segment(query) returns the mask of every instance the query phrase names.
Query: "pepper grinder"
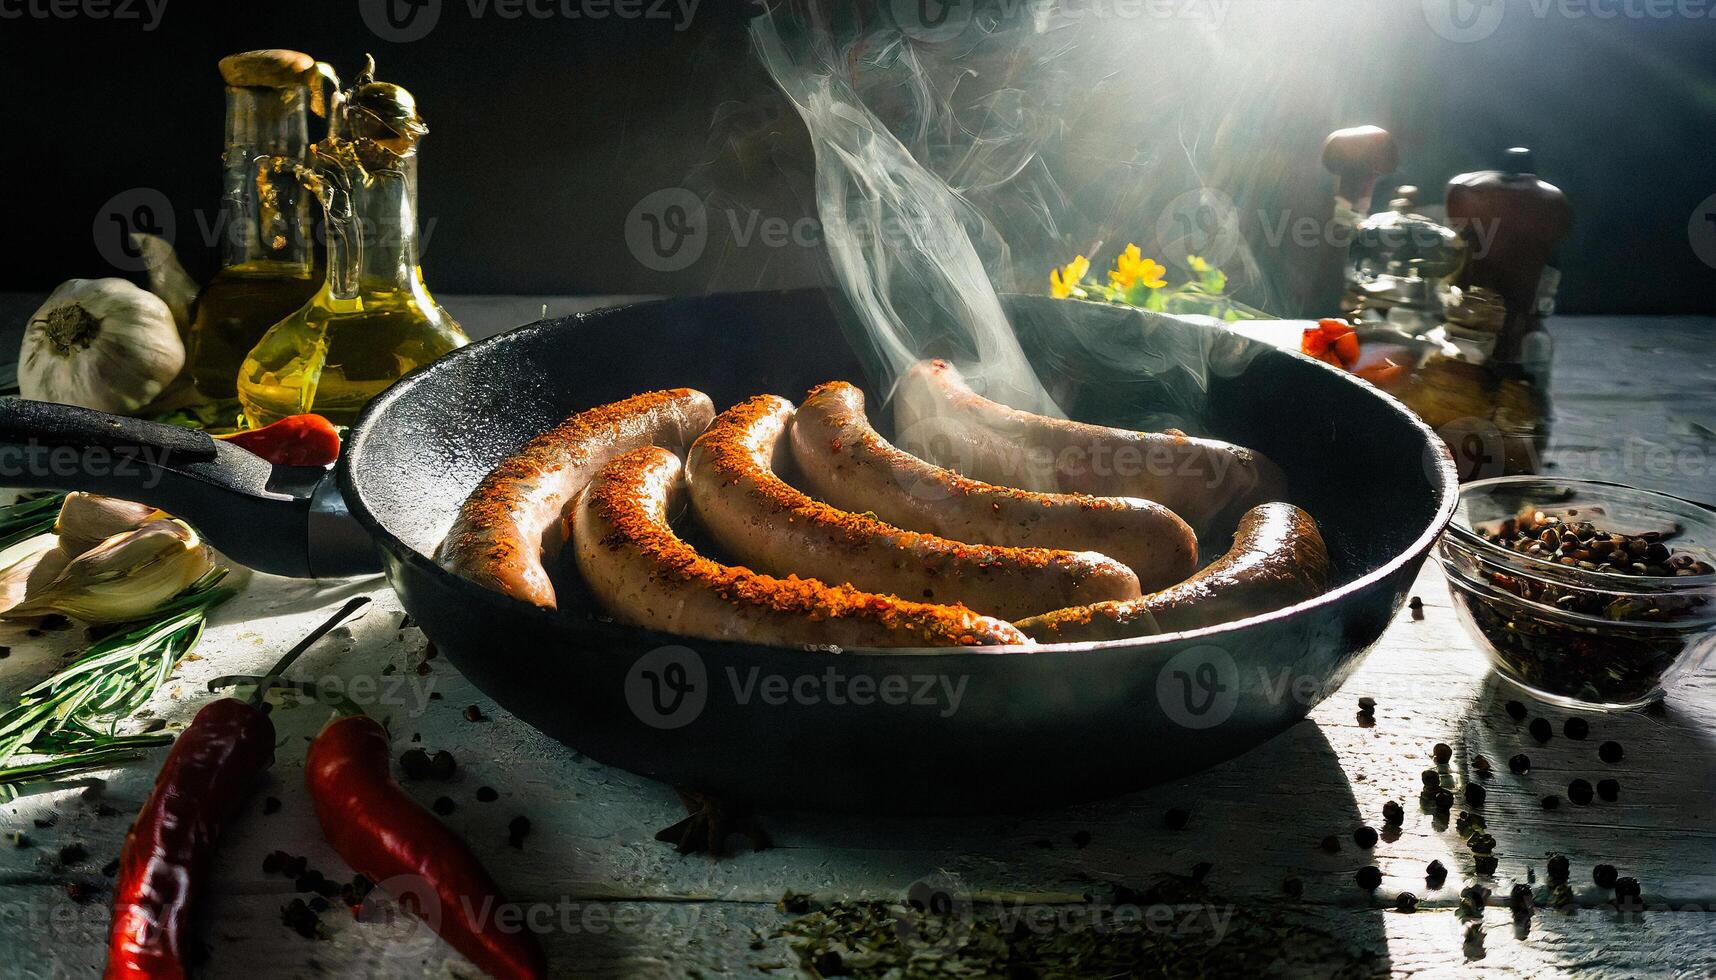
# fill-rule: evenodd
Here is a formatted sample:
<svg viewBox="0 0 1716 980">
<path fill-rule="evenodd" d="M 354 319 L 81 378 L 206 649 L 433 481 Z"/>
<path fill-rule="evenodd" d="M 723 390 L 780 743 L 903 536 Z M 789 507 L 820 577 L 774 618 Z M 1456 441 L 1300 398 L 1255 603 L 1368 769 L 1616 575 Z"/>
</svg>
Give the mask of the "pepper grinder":
<svg viewBox="0 0 1716 980">
<path fill-rule="evenodd" d="M 1567 235 L 1573 220 L 1572 208 L 1561 190 L 1537 177 L 1530 149 L 1515 146 L 1507 151 L 1504 169 L 1468 173 L 1454 177 L 1446 187 L 1446 208 L 1450 224 L 1462 232 L 1472 255 L 1460 285 L 1493 291 L 1501 297 L 1507 316 L 1493 356 L 1501 362 L 1519 363 L 1528 359 L 1529 338 L 1543 329 L 1539 290 L 1545 278 L 1545 269 L 1558 243 Z"/>
<path fill-rule="evenodd" d="M 1370 214 L 1372 197 L 1380 178 L 1396 170 L 1399 164 L 1399 147 L 1388 131 L 1373 125 L 1336 130 L 1326 138 L 1322 152 L 1322 164 L 1336 179 L 1331 228 L 1338 230 L 1339 239 L 1327 243 L 1321 254 L 1314 289 L 1313 306 L 1324 313 L 1338 309 L 1344 291 L 1348 249 L 1359 226 Z"/>
</svg>

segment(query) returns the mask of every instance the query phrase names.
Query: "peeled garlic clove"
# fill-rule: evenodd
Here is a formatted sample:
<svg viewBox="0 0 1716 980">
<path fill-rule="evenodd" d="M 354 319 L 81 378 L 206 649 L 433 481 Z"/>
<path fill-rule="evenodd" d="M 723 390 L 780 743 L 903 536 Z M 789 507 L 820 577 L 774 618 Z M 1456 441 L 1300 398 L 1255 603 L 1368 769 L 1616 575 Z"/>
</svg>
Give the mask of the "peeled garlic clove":
<svg viewBox="0 0 1716 980">
<path fill-rule="evenodd" d="M 133 530 L 160 513 L 155 507 L 110 497 L 82 492 L 72 492 L 66 496 L 55 524 L 55 532 L 60 536 L 60 544 L 73 557 L 83 554 L 113 535 Z"/>
<path fill-rule="evenodd" d="M 143 617 L 202 577 L 213 567 L 207 547 L 190 527 L 174 519 L 155 519 L 131 531 L 110 538 L 71 561 L 61 574 L 36 594 L 1 614 L 0 619 L 31 618 L 60 613 L 91 624 L 122 622 Z"/>
</svg>

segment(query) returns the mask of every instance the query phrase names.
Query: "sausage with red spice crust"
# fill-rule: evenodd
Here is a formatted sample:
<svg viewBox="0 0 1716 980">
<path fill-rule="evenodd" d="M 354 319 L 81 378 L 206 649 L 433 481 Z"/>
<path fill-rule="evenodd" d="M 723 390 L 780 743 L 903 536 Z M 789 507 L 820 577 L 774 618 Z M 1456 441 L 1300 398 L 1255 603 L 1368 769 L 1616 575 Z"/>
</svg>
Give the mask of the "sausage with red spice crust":
<svg viewBox="0 0 1716 980">
<path fill-rule="evenodd" d="M 1138 578 L 1124 565 L 1098 553 L 967 544 L 895 527 L 872 516 L 843 511 L 807 496 L 776 475 L 773 468 L 794 408 L 787 400 L 766 394 L 747 400 L 720 415 L 694 443 L 686 464 L 692 504 L 703 526 L 720 546 L 745 563 L 774 574 L 796 573 L 831 583 L 848 583 L 863 590 L 942 604 L 961 603 L 981 613 L 1010 619 L 1071 605 L 1138 596 Z"/>
<path fill-rule="evenodd" d="M 868 647 L 967 646 L 1028 643 L 1013 626 L 960 607 L 917 603 L 796 577 L 776 578 L 705 558 L 675 534 L 667 521 L 685 490 L 679 458 L 660 448 L 643 448 L 624 455 L 600 471 L 578 502 L 572 541 L 580 574 L 603 607 L 620 622 L 698 638 L 738 640 L 775 645 L 835 645 Z"/>
<path fill-rule="evenodd" d="M 813 388 L 795 414 L 791 432 L 793 457 L 805 489 L 826 502 L 851 511 L 867 511 L 896 526 L 964 542 L 1019 547 L 1046 547 L 1099 552 L 1121 561 L 1135 571 L 1142 589 L 1159 589 L 1184 580 L 1197 569 L 1198 539 L 1184 521 L 1161 504 L 1136 498 L 1037 493 L 980 482 L 922 460 L 894 446 L 877 433 L 866 418 L 863 391 L 838 380 Z"/>
<path fill-rule="evenodd" d="M 1231 527 L 1246 508 L 1285 497 L 1285 479 L 1277 466 L 1258 452 L 1221 441 L 1191 437 L 1173 430 L 1148 433 L 1051 418 L 1011 408 L 975 394 L 951 363 L 938 360 L 917 363 L 902 376 L 893 398 L 897 443 L 913 454 L 985 482 L 1043 492 L 1070 492 L 1104 496 L 1138 497 L 1166 505 L 1200 533 Z"/>
<path fill-rule="evenodd" d="M 496 591 L 548 608 L 556 608 L 555 590 L 545 567 L 565 540 L 561 514 L 601 467 L 626 452 L 656 444 L 681 453 L 715 416 L 710 398 L 696 390 L 681 388 L 641 394 L 579 413 L 536 437 L 493 470 L 467 498 L 437 555 L 442 567 Z"/>
<path fill-rule="evenodd" d="M 1061 610 L 1019 621 L 1018 626 L 1038 641 L 1055 643 L 1118 639 L 1203 628 L 1276 610 L 1318 596 L 1327 588 L 1330 566 L 1327 548 L 1315 521 L 1306 512 L 1289 504 L 1276 502 L 1254 508 L 1242 518 L 1231 550 L 1190 579 L 1171 588 L 1127 602 L 1111 602 Z"/>
</svg>

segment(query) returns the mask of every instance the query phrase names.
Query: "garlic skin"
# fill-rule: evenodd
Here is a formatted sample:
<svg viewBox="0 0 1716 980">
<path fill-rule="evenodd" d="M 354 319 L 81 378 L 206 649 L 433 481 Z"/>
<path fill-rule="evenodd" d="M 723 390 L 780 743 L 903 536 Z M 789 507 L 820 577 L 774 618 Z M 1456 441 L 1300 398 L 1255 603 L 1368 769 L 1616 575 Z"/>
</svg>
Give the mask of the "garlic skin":
<svg viewBox="0 0 1716 980">
<path fill-rule="evenodd" d="M 110 538 L 70 561 L 55 579 L 30 594 L 25 600 L 0 614 L 0 619 L 39 618 L 56 612 L 92 624 L 125 622 L 145 616 L 209 572 L 214 567 L 208 547 L 190 527 L 175 519 L 161 518 L 148 521 L 136 529 Z"/>
<path fill-rule="evenodd" d="M 53 535 L 39 535 L 8 549 L 4 553 L 11 558 L 0 570 L 0 616 L 37 590 L 45 581 L 57 576 L 69 559 L 60 550 Z"/>
<path fill-rule="evenodd" d="M 152 506 L 85 492 L 70 492 L 64 499 L 54 527 L 62 548 L 74 558 L 90 550 L 113 535 L 131 531 L 152 518 L 165 515 Z"/>
<path fill-rule="evenodd" d="M 121 414 L 135 412 L 157 396 L 177 375 L 185 363 L 185 350 L 171 310 L 163 300 L 121 278 L 70 280 L 58 287 L 29 320 L 20 353 L 18 377 L 22 398 L 61 403 Z"/>
<path fill-rule="evenodd" d="M 149 291 L 164 301 L 170 310 L 183 338 L 188 331 L 191 321 L 190 311 L 200 291 L 199 287 L 182 266 L 172 245 L 160 236 L 146 233 L 131 233 L 129 237 L 132 244 L 142 255 L 147 269 Z"/>
</svg>

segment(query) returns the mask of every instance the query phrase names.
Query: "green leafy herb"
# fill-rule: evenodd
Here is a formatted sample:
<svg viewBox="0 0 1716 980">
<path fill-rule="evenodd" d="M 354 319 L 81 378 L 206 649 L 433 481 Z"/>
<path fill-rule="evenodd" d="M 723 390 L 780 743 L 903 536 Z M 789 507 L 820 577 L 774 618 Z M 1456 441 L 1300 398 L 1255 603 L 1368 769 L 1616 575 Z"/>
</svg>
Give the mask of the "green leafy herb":
<svg viewBox="0 0 1716 980">
<path fill-rule="evenodd" d="M 209 610 L 234 595 L 234 589 L 217 587 L 228 570 L 217 568 L 146 618 L 117 628 L 67 667 L 23 693 L 18 706 L 0 715 L 0 799 L 12 798 L 26 782 L 108 767 L 172 740 L 168 735 L 119 733 L 118 726 L 160 689 L 177 665 L 200 639 Z M 39 757 L 32 762 L 13 764 L 20 755 Z"/>
</svg>

